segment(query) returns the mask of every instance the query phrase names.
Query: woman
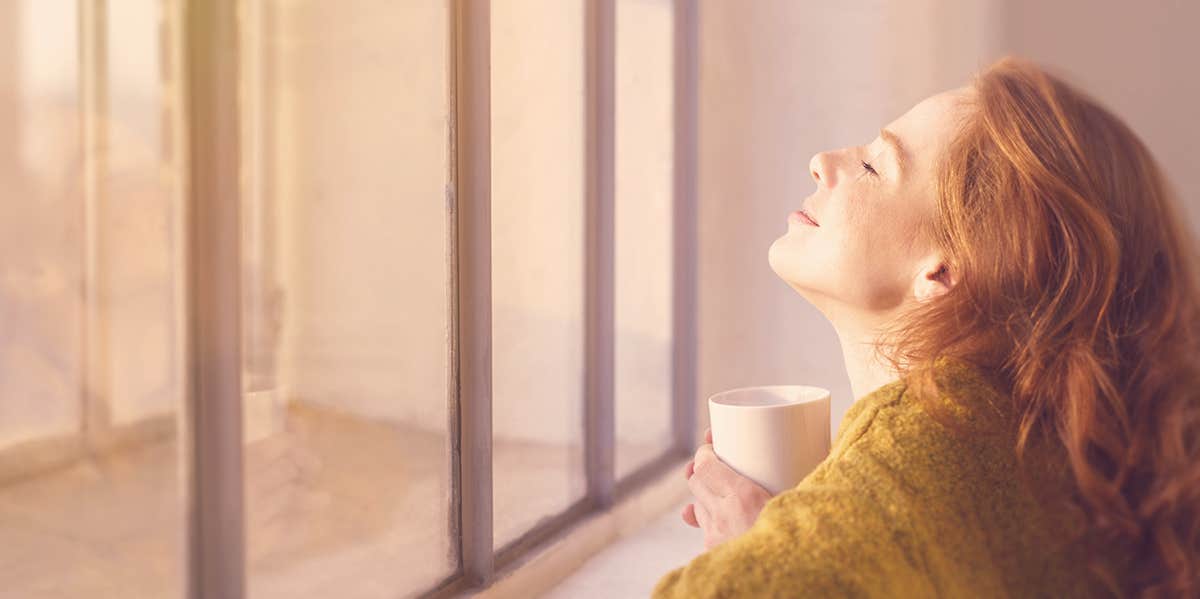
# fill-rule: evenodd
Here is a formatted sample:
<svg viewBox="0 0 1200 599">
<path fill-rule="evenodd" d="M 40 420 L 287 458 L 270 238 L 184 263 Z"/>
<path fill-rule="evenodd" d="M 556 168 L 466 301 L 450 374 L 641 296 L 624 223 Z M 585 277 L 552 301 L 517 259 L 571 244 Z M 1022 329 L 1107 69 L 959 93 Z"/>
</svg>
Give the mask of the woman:
<svg viewBox="0 0 1200 599">
<path fill-rule="evenodd" d="M 856 400 L 844 417 L 829 456 L 797 486 L 774 497 L 720 462 L 706 442 L 686 471 L 695 501 L 684 509 L 683 520 L 704 530 L 707 552 L 658 581 L 657 598 L 812 596 L 929 597 L 1200 596 L 1198 546 L 1200 531 L 1200 296 L 1197 255 L 1165 180 L 1147 149 L 1123 123 L 1086 96 L 1030 63 L 1008 57 L 978 75 L 972 85 L 928 98 L 885 128 L 870 144 L 816 155 L 809 166 L 817 187 L 769 250 L 770 267 L 830 320 L 838 332 Z"/>
</svg>

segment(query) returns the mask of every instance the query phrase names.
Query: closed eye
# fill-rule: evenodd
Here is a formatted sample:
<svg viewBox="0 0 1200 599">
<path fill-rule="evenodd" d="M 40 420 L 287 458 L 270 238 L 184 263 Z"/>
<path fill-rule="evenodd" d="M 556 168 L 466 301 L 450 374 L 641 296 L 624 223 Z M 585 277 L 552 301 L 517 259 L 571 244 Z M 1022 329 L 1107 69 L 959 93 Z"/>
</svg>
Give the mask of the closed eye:
<svg viewBox="0 0 1200 599">
<path fill-rule="evenodd" d="M 877 172 L 872 165 L 864 161 L 860 161 L 864 169 L 869 172 L 873 175 L 878 176 Z"/>
</svg>

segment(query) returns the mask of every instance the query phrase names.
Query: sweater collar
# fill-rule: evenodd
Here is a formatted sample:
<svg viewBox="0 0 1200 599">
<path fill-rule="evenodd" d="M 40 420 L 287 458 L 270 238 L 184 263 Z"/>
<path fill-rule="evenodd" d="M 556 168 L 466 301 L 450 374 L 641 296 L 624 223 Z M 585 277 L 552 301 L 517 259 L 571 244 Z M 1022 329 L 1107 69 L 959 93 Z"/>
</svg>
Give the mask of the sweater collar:
<svg viewBox="0 0 1200 599">
<path fill-rule="evenodd" d="M 937 410 L 949 418 L 985 432 L 1004 433 L 1000 423 L 1009 420 L 1012 413 L 1011 403 L 994 378 L 980 367 L 966 360 L 948 356 L 936 358 L 931 368 L 932 378 L 937 384 L 936 395 L 933 389 L 923 389 L 913 384 L 907 376 L 883 385 L 852 404 L 843 417 L 837 436 L 842 436 L 844 429 L 852 428 L 862 414 L 871 412 L 889 403 L 914 401 L 929 409 Z"/>
</svg>

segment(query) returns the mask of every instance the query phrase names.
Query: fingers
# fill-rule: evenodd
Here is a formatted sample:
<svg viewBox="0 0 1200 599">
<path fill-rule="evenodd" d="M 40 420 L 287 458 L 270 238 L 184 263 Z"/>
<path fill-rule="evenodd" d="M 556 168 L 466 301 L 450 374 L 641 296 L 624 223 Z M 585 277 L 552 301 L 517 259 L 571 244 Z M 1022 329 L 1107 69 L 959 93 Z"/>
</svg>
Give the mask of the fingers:
<svg viewBox="0 0 1200 599">
<path fill-rule="evenodd" d="M 740 487 L 744 478 L 717 457 L 710 444 L 706 444 L 698 447 L 694 460 L 694 475 L 688 479 L 688 485 L 701 501 L 705 499 L 719 499 L 734 494 Z"/>
<path fill-rule="evenodd" d="M 685 478 L 690 479 L 694 473 L 695 469 L 695 460 L 691 460 L 685 467 Z M 710 444 L 712 441 L 711 428 L 706 429 L 705 436 L 706 442 Z"/>
<path fill-rule="evenodd" d="M 712 530 L 714 524 L 710 513 L 702 504 L 694 504 L 694 512 L 699 528 L 704 532 L 702 545 L 705 552 L 711 549 L 715 544 L 716 533 Z"/>
<path fill-rule="evenodd" d="M 697 459 L 697 466 L 693 475 L 687 480 L 687 485 L 691 493 L 696 499 L 699 505 L 714 506 L 721 502 L 722 496 L 715 488 L 715 484 L 709 481 L 711 474 L 710 470 L 716 467 L 706 466 L 707 462 L 703 462 Z"/>
<path fill-rule="evenodd" d="M 697 472 L 711 463 L 715 462 L 719 462 L 714 450 L 712 444 L 701 444 L 696 450 L 693 457 L 694 471 Z"/>
<path fill-rule="evenodd" d="M 693 503 L 693 511 L 695 519 L 697 523 L 697 527 L 709 531 L 711 524 L 711 516 L 709 511 L 701 503 Z"/>
<path fill-rule="evenodd" d="M 699 524 L 696 517 L 695 504 L 690 503 L 685 505 L 682 511 L 681 516 L 684 522 L 688 525 L 694 528 L 699 528 Z"/>
</svg>

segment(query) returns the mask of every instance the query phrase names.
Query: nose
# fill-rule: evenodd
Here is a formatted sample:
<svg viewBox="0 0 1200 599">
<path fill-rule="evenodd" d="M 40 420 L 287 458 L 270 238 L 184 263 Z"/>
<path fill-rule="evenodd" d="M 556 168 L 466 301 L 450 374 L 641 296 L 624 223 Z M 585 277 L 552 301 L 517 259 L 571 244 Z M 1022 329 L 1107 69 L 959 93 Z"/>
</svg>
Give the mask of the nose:
<svg viewBox="0 0 1200 599">
<path fill-rule="evenodd" d="M 830 187 L 834 184 L 833 177 L 834 170 L 831 167 L 830 156 L 829 152 L 819 152 L 812 157 L 809 164 L 810 172 L 815 182 L 820 186 Z"/>
</svg>

